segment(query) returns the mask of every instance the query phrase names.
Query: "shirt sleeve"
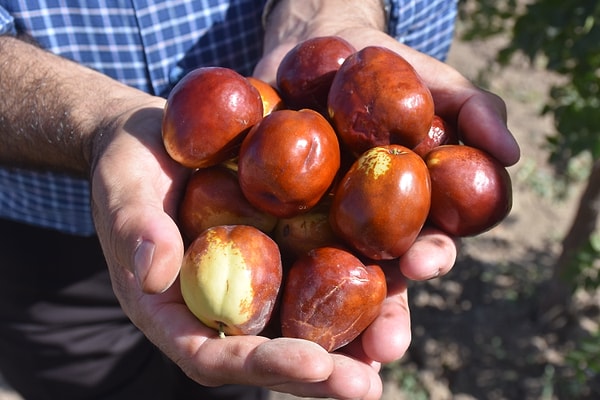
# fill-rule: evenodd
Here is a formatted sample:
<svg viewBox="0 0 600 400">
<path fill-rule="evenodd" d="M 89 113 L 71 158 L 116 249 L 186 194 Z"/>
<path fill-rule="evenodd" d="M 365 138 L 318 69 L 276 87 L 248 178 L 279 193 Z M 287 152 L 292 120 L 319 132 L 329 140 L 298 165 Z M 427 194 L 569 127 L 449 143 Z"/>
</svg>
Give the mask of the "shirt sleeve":
<svg viewBox="0 0 600 400">
<path fill-rule="evenodd" d="M 457 15 L 457 0 L 389 0 L 388 33 L 399 41 L 419 51 L 441 60 L 445 60 L 454 34 L 455 19 Z"/>
<path fill-rule="evenodd" d="M 0 35 L 4 35 L 8 34 L 12 35 L 16 35 L 16 29 L 14 24 L 14 20 L 11 14 L 4 8 L 0 6 Z"/>
</svg>

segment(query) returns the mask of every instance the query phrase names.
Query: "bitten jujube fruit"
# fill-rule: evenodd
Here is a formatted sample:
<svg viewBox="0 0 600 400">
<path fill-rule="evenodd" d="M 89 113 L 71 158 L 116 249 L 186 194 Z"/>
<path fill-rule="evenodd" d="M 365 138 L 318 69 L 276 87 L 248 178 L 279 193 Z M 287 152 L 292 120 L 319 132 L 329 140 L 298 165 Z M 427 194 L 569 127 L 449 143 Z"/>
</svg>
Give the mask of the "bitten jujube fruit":
<svg viewBox="0 0 600 400">
<path fill-rule="evenodd" d="M 300 111 L 290 110 L 274 111 L 253 127 L 244 140 L 240 150 L 238 164 L 238 177 L 243 193 L 250 203 L 259 209 L 281 218 L 289 217 L 307 211 L 319 201 L 330 187 L 340 165 L 340 152 L 338 139 L 332 127 L 322 115 L 313 110 L 305 109 Z"/>
<path fill-rule="evenodd" d="M 327 100 L 329 89 L 336 72 L 347 57 L 356 51 L 352 45 L 340 37 L 334 36 L 325 36 L 308 39 L 298 44 L 285 55 L 278 68 L 276 78 L 277 86 L 287 106 L 292 109 L 311 108 L 327 116 Z"/>
<path fill-rule="evenodd" d="M 218 164 L 234 155 L 245 133 L 263 117 L 263 107 L 261 97 L 257 89 L 244 77 L 231 69 L 220 67 L 202 67 L 190 72 L 175 85 L 167 100 L 162 121 L 162 133 L 165 149 L 174 160 L 189 168 L 200 168 Z"/>
<path fill-rule="evenodd" d="M 282 334 L 286 337 L 302 338 L 317 343 L 330 352 L 342 347 L 356 338 L 377 317 L 387 293 L 386 279 L 382 269 L 375 265 L 365 265 L 353 254 L 343 249 L 334 247 L 322 247 L 312 250 L 293 264 L 284 283 L 282 294 L 281 313 Z"/>
<path fill-rule="evenodd" d="M 348 171 L 336 188 L 330 213 L 330 219 L 333 230 L 363 255 L 376 260 L 397 258 L 402 255 L 413 243 L 425 222 L 429 211 L 431 190 L 428 170 L 422 158 L 404 146 L 390 145 L 373 147 L 361 155 Z"/>
<path fill-rule="evenodd" d="M 180 273 L 181 289 L 185 303 L 194 315 L 207 326 L 215 329 L 222 335 L 255 335 L 261 332 L 268 322 L 277 300 L 282 280 L 282 264 L 278 247 L 272 239 L 254 227 L 241 225 L 224 225 L 209 228 L 194 240 L 186 251 Z"/>
<path fill-rule="evenodd" d="M 512 193 L 511 180 L 508 172 L 501 163 L 484 151 L 465 145 L 444 145 L 431 150 L 425 158 L 431 179 L 432 195 L 429 218 L 432 223 L 450 235 L 459 236 L 473 236 L 487 231 L 504 219 L 508 214 L 512 206 Z"/>
<path fill-rule="evenodd" d="M 392 51 L 383 47 L 369 46 L 347 57 L 335 76 L 330 89 L 328 99 L 328 109 L 331 120 L 342 141 L 349 150 L 357 156 L 372 147 L 393 144 L 398 144 L 411 148 L 420 143 L 426 136 L 430 128 L 434 114 L 434 102 L 429 90 L 414 69 L 403 57 Z"/>
</svg>

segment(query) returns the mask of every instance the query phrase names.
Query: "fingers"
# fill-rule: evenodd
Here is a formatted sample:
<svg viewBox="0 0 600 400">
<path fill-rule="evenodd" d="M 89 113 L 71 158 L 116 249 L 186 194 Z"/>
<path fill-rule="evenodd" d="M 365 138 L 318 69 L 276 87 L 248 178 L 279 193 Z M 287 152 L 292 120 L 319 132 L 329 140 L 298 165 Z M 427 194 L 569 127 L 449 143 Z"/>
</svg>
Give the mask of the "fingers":
<svg viewBox="0 0 600 400">
<path fill-rule="evenodd" d="M 301 397 L 332 398 L 341 399 L 358 399 L 373 400 L 381 398 L 382 390 L 382 382 L 376 370 L 364 363 L 342 354 L 333 354 L 329 355 L 333 361 L 334 368 L 333 372 L 326 380 L 309 384 L 294 382 L 269 387 L 273 390 L 294 394 Z"/>
<path fill-rule="evenodd" d="M 147 293 L 160 293 L 167 289 L 175 279 L 179 271 L 183 256 L 183 241 L 176 225 L 169 215 L 164 212 L 160 195 L 151 190 L 149 191 L 125 180 L 118 182 L 130 189 L 117 195 L 118 208 L 113 209 L 102 206 L 107 202 L 94 190 L 94 213 L 99 237 L 110 268 L 125 268 L 134 274 L 139 286 Z M 100 185 L 100 178 L 96 179 L 95 185 Z"/>
<path fill-rule="evenodd" d="M 223 339 L 216 337 L 206 340 L 198 350 L 193 361 L 192 377 L 205 384 L 214 385 L 229 383 L 247 384 L 268 387 L 281 387 L 288 385 L 299 387 L 306 386 L 306 390 L 314 383 L 326 381 L 335 372 L 334 360 L 321 346 L 305 340 L 286 338 L 268 339 L 256 336 L 230 336 Z"/>
<path fill-rule="evenodd" d="M 417 281 L 429 279 L 444 275 L 450 270 L 456 261 L 457 251 L 457 242 L 444 233 L 432 227 L 425 227 L 409 250 L 400 258 L 398 263 L 399 269 L 406 278 Z"/>
<path fill-rule="evenodd" d="M 428 279 L 446 274 L 452 267 L 456 259 L 457 250 L 455 241 L 435 228 L 426 227 L 411 248 L 398 260 L 392 260 L 380 263 L 387 277 L 388 295 L 382 306 L 382 309 L 377 319 L 362 333 L 359 346 L 356 341 L 343 350 L 368 364 L 392 362 L 401 358 L 407 350 L 411 342 L 410 312 L 408 300 L 406 279 L 419 280 Z"/>
<path fill-rule="evenodd" d="M 118 236 L 125 238 L 121 251 L 130 257 L 130 261 L 137 283 L 145 293 L 160 293 L 170 287 L 178 274 L 183 256 L 183 242 L 177 226 L 164 212 L 157 212 L 157 209 L 151 206 L 146 206 L 140 209 L 139 205 L 134 209 L 123 208 L 122 212 L 127 214 L 127 221 L 120 227 Z"/>
<path fill-rule="evenodd" d="M 388 363 L 400 359 L 408 349 L 411 340 L 410 319 L 410 314 L 408 302 L 406 281 L 397 265 L 389 264 L 384 267 L 388 285 L 388 296 L 382 305 L 382 309 L 376 320 L 362 333 L 361 338 L 362 349 L 367 360 L 373 360 L 379 363 Z"/>
<path fill-rule="evenodd" d="M 187 374 L 200 383 L 212 386 L 228 383 L 257 385 L 281 392 L 292 393 L 298 396 L 348 398 L 379 399 L 381 394 L 381 383 L 377 371 L 362 362 L 341 354 L 329 354 L 321 346 L 305 340 L 288 338 L 280 338 L 269 340 L 263 337 L 253 336 L 231 336 L 224 339 L 214 336 L 202 341 L 200 346 L 193 350 L 188 348 L 184 351 L 195 355 L 186 361 L 180 358 L 178 364 L 182 365 Z M 192 342 L 199 337 L 197 331 L 188 337 Z"/>
<path fill-rule="evenodd" d="M 467 144 L 487 151 L 492 154 L 502 163 L 506 166 L 514 165 L 520 158 L 520 152 L 518 144 L 507 126 L 507 111 L 504 101 L 496 95 L 478 88 L 462 105 L 458 114 L 457 126 L 462 140 Z"/>
</svg>

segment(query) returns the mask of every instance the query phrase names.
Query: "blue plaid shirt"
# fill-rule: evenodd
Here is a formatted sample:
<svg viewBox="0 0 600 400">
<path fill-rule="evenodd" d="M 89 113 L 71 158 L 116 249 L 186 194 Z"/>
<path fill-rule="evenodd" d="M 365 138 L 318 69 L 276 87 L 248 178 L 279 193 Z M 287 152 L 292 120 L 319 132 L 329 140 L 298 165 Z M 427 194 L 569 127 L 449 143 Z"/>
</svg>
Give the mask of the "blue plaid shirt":
<svg viewBox="0 0 600 400">
<path fill-rule="evenodd" d="M 250 75 L 261 54 L 262 38 L 261 14 L 266 0 L 183 0 L 179 1 L 151 0 L 126 1 L 122 0 L 0 0 L 0 34 L 28 33 L 48 50 L 86 65 L 127 84 L 152 94 L 166 97 L 175 83 L 189 71 L 200 66 L 217 65 L 232 68 L 245 75 Z M 56 173 L 9 168 L 0 168 L 0 217 L 78 235 L 90 235 L 95 232 L 91 217 L 89 186 L 87 181 Z M 416 49 L 442 60 L 446 57 L 452 39 L 457 0 L 391 0 L 389 33 L 400 41 Z"/>
</svg>

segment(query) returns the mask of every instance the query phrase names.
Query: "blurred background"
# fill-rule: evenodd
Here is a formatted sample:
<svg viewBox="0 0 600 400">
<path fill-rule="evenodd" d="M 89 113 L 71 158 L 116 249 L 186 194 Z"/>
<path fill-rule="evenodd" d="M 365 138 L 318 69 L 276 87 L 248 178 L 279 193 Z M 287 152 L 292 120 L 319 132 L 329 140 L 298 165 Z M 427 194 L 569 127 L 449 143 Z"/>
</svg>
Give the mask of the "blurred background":
<svg viewBox="0 0 600 400">
<path fill-rule="evenodd" d="M 600 235 L 598 227 L 600 202 L 600 3 L 595 0 L 459 0 L 461 11 L 454 43 L 448 62 L 477 84 L 501 96 L 507 103 L 510 128 L 519 141 L 522 151 L 521 161 L 510 169 L 514 193 L 513 211 L 503 223 L 485 234 L 464 240 L 457 264 L 449 275 L 426 282 L 412 283 L 409 289 L 413 326 L 413 339 L 410 349 L 403 359 L 382 369 L 386 400 L 505 399 L 600 399 Z M 0 376 L 0 400 L 19 399 L 2 381 Z M 289 396 L 273 394 L 273 400 L 293 399 Z"/>
<path fill-rule="evenodd" d="M 448 62 L 477 84 L 503 97 L 508 106 L 509 126 L 522 148 L 522 160 L 510 169 L 514 192 L 513 211 L 505 222 L 485 234 L 464 240 L 458 262 L 450 275 L 427 282 L 411 284 L 410 293 L 414 339 L 405 359 L 384 368 L 387 399 L 600 399 L 600 275 L 600 239 L 598 227 L 600 199 L 600 3 L 592 0 L 559 1 L 553 0 L 462 0 L 456 39 Z"/>
</svg>

